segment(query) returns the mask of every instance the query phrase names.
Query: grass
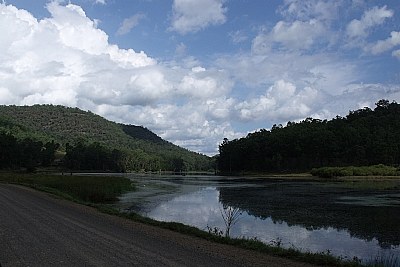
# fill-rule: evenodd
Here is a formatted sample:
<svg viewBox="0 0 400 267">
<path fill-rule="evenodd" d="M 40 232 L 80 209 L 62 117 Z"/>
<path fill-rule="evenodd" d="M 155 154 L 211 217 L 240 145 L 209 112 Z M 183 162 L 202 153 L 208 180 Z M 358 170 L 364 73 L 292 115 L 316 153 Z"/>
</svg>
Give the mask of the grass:
<svg viewBox="0 0 400 267">
<path fill-rule="evenodd" d="M 121 217 L 138 222 L 170 230 L 197 237 L 214 242 L 231 245 L 238 247 L 257 251 L 271 255 L 290 259 L 301 262 L 305 262 L 322 266 L 362 266 L 357 259 L 351 260 L 335 257 L 328 252 L 320 253 L 302 252 L 295 248 L 283 248 L 279 246 L 264 243 L 256 239 L 238 238 L 232 238 L 216 235 L 182 223 L 157 221 L 134 213 L 123 213 L 113 208 L 106 204 L 116 200 L 119 195 L 128 190 L 133 190 L 133 186 L 128 178 L 120 177 L 94 176 L 66 176 L 56 175 L 34 174 L 0 173 L 0 182 L 20 184 L 55 194 L 66 199 L 91 206 L 104 213 Z"/>
<path fill-rule="evenodd" d="M 2 182 L 20 184 L 59 195 L 70 200 L 76 200 L 80 202 L 99 203 L 110 203 L 117 200 L 117 197 L 123 193 L 134 189 L 132 183 L 129 179 L 122 177 L 92 176 L 80 176 L 36 174 L 4 173 L 0 173 L 0 181 Z"/>
<path fill-rule="evenodd" d="M 346 177 L 355 176 L 400 176 L 400 171 L 397 167 L 386 166 L 382 164 L 377 165 L 369 166 L 356 167 L 352 166 L 346 167 L 329 167 L 315 168 L 310 171 L 313 176 L 318 176 L 322 178 L 328 178 L 341 177 L 348 176 Z"/>
</svg>

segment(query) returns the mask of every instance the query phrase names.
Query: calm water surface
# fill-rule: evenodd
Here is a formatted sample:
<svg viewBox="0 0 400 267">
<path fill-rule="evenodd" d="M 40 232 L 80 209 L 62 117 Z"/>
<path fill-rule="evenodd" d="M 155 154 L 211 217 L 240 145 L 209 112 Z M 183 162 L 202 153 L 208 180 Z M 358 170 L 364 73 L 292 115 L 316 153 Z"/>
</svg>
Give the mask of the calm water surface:
<svg viewBox="0 0 400 267">
<path fill-rule="evenodd" d="M 369 260 L 378 256 L 391 255 L 400 256 L 400 184 L 396 182 L 383 183 L 378 186 L 360 183 L 324 183 L 309 181 L 270 179 L 255 179 L 212 177 L 189 177 L 129 176 L 136 182 L 138 190 L 123 195 L 117 205 L 121 209 L 136 212 L 156 220 L 179 222 L 205 230 L 209 227 L 225 230 L 225 225 L 221 213 L 223 207 L 239 208 L 242 212 L 237 223 L 231 228 L 231 236 L 255 238 L 266 243 L 280 242 L 283 247 L 294 247 L 303 251 L 320 252 L 329 252 L 335 255 L 350 258 L 357 257 L 364 260 Z"/>
</svg>

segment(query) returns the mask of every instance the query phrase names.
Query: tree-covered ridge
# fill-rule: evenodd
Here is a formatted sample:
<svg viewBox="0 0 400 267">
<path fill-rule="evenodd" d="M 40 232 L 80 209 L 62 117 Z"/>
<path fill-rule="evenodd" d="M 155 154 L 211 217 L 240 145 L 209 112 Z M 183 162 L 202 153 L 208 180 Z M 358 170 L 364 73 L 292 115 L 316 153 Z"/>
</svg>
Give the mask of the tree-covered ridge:
<svg viewBox="0 0 400 267">
<path fill-rule="evenodd" d="M 44 143 L 53 141 L 60 144 L 60 149 L 67 153 L 64 164 L 73 169 L 89 169 L 122 171 L 153 170 L 208 170 L 210 166 L 210 159 L 203 155 L 184 149 L 165 141 L 144 127 L 138 126 L 118 124 L 107 120 L 91 112 L 86 112 L 76 108 L 48 105 L 35 105 L 33 106 L 0 106 L 0 132 L 13 136 L 21 142 L 26 139 L 40 141 Z"/>
<path fill-rule="evenodd" d="M 146 140 L 154 143 L 158 143 L 162 144 L 167 142 L 157 135 L 146 128 L 142 127 L 143 126 L 128 125 L 120 124 L 120 126 L 125 133 L 130 136 L 137 139 Z"/>
<path fill-rule="evenodd" d="M 331 120 L 323 120 L 308 118 L 298 123 L 288 122 L 286 126 L 274 125 L 270 131 L 264 129 L 247 135 L 246 137 L 230 141 L 225 139 L 219 148 L 220 153 L 218 161 L 219 170 L 224 173 L 245 171 L 268 172 L 291 171 L 302 171 L 325 166 L 357 166 L 382 164 L 400 166 L 400 104 L 386 100 L 381 100 L 376 103 L 376 109 L 365 108 L 350 112 L 346 117 L 337 117 Z"/>
<path fill-rule="evenodd" d="M 94 140 L 100 142 L 110 141 L 115 141 L 123 137 L 124 133 L 118 125 L 110 122 L 99 116 L 90 112 L 86 112 L 79 109 L 60 106 L 46 105 L 35 105 L 33 106 L 0 106 L 0 113 L 2 117 L 7 119 L 15 124 L 36 132 L 40 132 L 62 143 L 70 142 L 80 139 L 86 139 L 90 141 Z"/>
</svg>

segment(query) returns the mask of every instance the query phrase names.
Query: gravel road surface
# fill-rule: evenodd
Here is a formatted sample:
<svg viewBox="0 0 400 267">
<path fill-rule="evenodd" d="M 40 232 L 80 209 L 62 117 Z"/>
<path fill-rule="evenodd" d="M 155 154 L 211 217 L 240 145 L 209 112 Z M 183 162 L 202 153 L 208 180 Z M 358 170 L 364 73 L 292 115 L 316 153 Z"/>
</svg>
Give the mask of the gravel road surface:
<svg viewBox="0 0 400 267">
<path fill-rule="evenodd" d="M 210 242 L 197 238 L 113 216 L 101 213 L 92 208 L 56 198 L 48 194 L 20 186 L 0 184 L 0 267 L 15 266 L 162 266 L 311 266 L 306 264 L 295 262 L 229 246 Z"/>
</svg>

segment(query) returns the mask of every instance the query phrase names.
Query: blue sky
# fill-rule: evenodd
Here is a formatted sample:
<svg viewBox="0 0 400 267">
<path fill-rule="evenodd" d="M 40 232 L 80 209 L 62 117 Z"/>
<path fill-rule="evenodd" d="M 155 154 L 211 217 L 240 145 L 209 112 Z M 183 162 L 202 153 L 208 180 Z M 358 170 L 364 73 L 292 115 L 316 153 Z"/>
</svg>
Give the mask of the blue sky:
<svg viewBox="0 0 400 267">
<path fill-rule="evenodd" d="M 298 121 L 308 117 L 327 119 L 367 106 L 373 108 L 376 101 L 383 98 L 400 102 L 400 2 L 396 0 L 386 1 L 340 0 L 284 0 L 280 1 L 248 0 L 95 0 L 48 1 L 7 0 L 0 3 L 0 104 L 29 105 L 47 103 L 73 106 L 92 111 L 114 121 L 145 126 L 169 141 L 192 150 L 210 155 L 217 153 L 218 145 L 224 138 L 233 139 L 261 128 L 269 128 L 274 124 Z"/>
</svg>

